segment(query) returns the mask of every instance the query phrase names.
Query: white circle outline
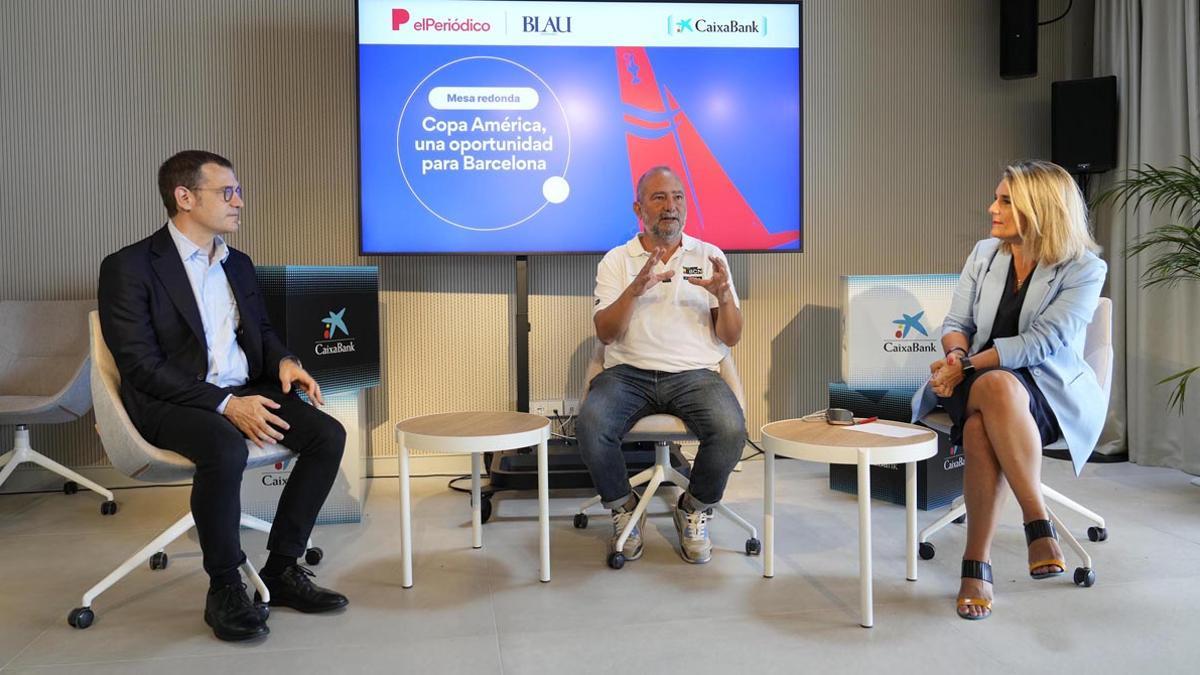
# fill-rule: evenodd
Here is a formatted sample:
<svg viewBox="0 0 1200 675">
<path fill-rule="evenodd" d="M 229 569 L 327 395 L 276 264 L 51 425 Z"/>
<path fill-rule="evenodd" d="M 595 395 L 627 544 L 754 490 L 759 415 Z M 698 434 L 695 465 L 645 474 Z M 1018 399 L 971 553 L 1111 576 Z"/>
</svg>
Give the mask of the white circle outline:
<svg viewBox="0 0 1200 675">
<path fill-rule="evenodd" d="M 441 70 L 457 63 L 473 60 L 492 60 L 507 63 L 524 70 L 540 82 L 551 94 L 560 109 L 567 132 L 567 153 L 561 177 L 565 180 L 570 161 L 571 149 L 571 137 L 569 121 L 561 102 L 551 87 L 535 72 L 519 63 L 506 58 L 491 56 L 468 56 L 446 63 L 436 68 L 424 77 L 413 89 L 403 106 L 396 125 L 395 144 L 397 162 L 406 185 L 416 200 L 432 215 L 446 223 L 459 228 L 474 231 L 498 231 L 511 228 L 521 224 L 534 217 L 550 203 L 547 199 L 537 209 L 525 217 L 508 225 L 488 228 L 474 227 L 457 223 L 443 216 L 427 205 L 419 196 L 408 180 L 403 164 L 400 147 L 400 128 L 408 106 L 413 97 L 426 81 Z"/>
</svg>

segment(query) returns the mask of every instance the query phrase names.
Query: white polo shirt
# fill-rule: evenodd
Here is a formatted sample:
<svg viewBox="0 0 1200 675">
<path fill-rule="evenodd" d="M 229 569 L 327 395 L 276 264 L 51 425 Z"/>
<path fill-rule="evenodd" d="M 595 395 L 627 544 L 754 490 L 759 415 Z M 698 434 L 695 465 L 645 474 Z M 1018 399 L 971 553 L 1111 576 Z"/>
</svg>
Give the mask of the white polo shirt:
<svg viewBox="0 0 1200 675">
<path fill-rule="evenodd" d="M 715 247 L 683 233 L 682 242 L 670 259 L 657 265 L 655 271 L 675 270 L 670 281 L 659 283 L 637 298 L 626 334 L 605 348 L 605 368 L 624 364 L 647 370 L 674 372 L 702 369 L 716 370 L 730 349 L 716 335 L 710 310 L 718 306 L 718 299 L 702 287 L 687 282 L 686 277 L 711 278 L 713 266 L 709 256 L 717 257 L 729 268 L 724 253 Z M 593 314 L 611 305 L 640 272 L 649 255 L 636 235 L 630 241 L 609 251 L 598 265 Z M 740 305 L 731 277 L 730 288 L 735 304 Z"/>
</svg>

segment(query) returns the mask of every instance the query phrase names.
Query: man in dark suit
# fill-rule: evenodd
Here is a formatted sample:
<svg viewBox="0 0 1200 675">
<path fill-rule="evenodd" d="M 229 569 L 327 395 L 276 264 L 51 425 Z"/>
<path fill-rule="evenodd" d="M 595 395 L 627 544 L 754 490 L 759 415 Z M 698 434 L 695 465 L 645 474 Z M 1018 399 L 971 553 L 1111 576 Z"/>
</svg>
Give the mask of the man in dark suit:
<svg viewBox="0 0 1200 675">
<path fill-rule="evenodd" d="M 106 257 L 101 266 L 98 294 L 102 332 L 121 374 L 121 397 L 133 423 L 148 442 L 184 455 L 196 464 L 190 504 L 210 582 L 204 617 L 220 640 L 246 640 L 268 635 L 266 620 L 249 599 L 238 569 L 246 559 L 239 542 L 240 486 L 248 455 L 247 439 L 259 446 L 280 442 L 300 456 L 281 496 L 267 546 L 270 555 L 260 574 L 271 593 L 271 605 L 291 607 L 303 612 L 322 612 L 347 606 L 346 596 L 313 584 L 310 571 L 298 565 L 319 510 L 336 478 L 345 444 L 345 431 L 337 421 L 300 399 L 293 385 L 317 405 L 323 403 L 319 386 L 284 345 L 270 325 L 249 256 L 227 246 L 223 237 L 239 229 L 243 193 L 229 161 L 217 154 L 192 150 L 173 155 L 159 168 L 158 187 L 170 220 L 152 235 Z"/>
</svg>

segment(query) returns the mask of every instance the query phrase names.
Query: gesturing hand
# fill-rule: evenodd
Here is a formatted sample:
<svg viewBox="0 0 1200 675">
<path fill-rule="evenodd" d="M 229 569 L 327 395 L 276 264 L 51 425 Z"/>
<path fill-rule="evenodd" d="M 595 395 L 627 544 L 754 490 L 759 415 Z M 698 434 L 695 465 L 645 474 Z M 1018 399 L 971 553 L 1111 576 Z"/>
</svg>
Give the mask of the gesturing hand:
<svg viewBox="0 0 1200 675">
<path fill-rule="evenodd" d="M 287 422 L 270 412 L 281 407 L 278 403 L 260 395 L 253 395 L 244 397 L 232 396 L 227 403 L 223 414 L 249 439 L 261 448 L 267 443 L 273 444 L 284 437 L 280 430 L 287 431 L 290 427 Z"/>
<path fill-rule="evenodd" d="M 713 266 L 710 279 L 690 278 L 686 280 L 694 285 L 702 287 L 707 290 L 719 300 L 725 300 L 730 291 L 729 275 L 728 270 L 720 258 L 711 255 L 709 258 Z"/>
<path fill-rule="evenodd" d="M 324 401 L 318 384 L 312 376 L 306 371 L 293 358 L 286 358 L 279 364 L 279 373 L 282 392 L 286 394 L 290 392 L 294 382 L 306 395 L 311 403 L 317 406 L 323 405 Z"/>
<path fill-rule="evenodd" d="M 662 259 L 662 249 L 655 249 L 650 255 L 646 263 L 631 283 L 629 287 L 633 297 L 639 297 L 651 288 L 663 281 L 670 279 L 674 274 L 674 270 L 669 270 L 659 273 L 653 271 L 654 266 Z"/>
</svg>

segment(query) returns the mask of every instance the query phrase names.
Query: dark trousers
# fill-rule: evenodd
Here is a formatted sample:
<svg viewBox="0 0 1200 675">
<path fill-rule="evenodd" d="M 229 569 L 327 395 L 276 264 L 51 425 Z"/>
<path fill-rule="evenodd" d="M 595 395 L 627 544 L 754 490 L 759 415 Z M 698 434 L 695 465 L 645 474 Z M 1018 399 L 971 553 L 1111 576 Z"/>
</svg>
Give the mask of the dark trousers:
<svg viewBox="0 0 1200 675">
<path fill-rule="evenodd" d="M 240 488 L 249 453 L 246 438 L 227 418 L 217 412 L 184 406 L 173 406 L 153 438 L 146 439 L 154 445 L 177 452 L 196 464 L 191 495 L 191 507 L 202 552 L 204 569 L 213 578 L 229 576 L 246 560 L 240 545 Z M 267 544 L 268 551 L 295 558 L 303 555 L 315 520 L 336 478 L 345 444 L 345 430 L 338 421 L 306 403 L 295 394 L 283 395 L 278 381 L 252 383 L 235 390 L 235 396 L 260 395 L 279 403 L 281 408 L 271 411 L 290 425 L 281 443 L 299 456 L 290 477 L 282 493 Z"/>
</svg>

